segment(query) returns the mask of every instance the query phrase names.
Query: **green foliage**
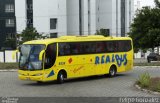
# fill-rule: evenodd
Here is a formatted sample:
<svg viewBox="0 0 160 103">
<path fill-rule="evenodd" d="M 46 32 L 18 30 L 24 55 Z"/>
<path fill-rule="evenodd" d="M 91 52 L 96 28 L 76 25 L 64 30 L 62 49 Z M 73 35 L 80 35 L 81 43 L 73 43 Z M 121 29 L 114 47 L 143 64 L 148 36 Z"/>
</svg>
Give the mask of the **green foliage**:
<svg viewBox="0 0 160 103">
<path fill-rule="evenodd" d="M 160 8 L 160 4 L 159 0 L 154 0 L 155 4 L 157 8 Z"/>
<path fill-rule="evenodd" d="M 0 63 L 0 69 L 18 69 L 18 63 Z"/>
<path fill-rule="evenodd" d="M 149 87 L 151 77 L 150 77 L 149 73 L 143 73 L 145 74 L 141 74 L 139 77 L 138 82 L 141 87 Z"/>
<path fill-rule="evenodd" d="M 158 62 L 147 63 L 147 61 L 146 59 L 146 63 L 140 63 L 142 62 L 138 63 L 134 63 L 134 66 L 160 66 L 160 63 Z"/>
<path fill-rule="evenodd" d="M 141 86 L 143 88 L 158 92 L 160 92 L 160 77 L 156 77 L 152 78 L 150 77 L 149 73 L 143 73 L 145 74 L 141 74 L 139 77 L 139 81 L 138 79 L 137 84 Z"/>
<path fill-rule="evenodd" d="M 144 7 L 140 10 L 137 10 L 136 17 L 134 18 L 134 22 L 131 24 L 129 35 L 133 40 L 134 46 L 134 48 L 143 49 L 153 48 L 160 45 L 160 27 L 159 29 L 160 25 L 160 8 L 156 8 Z"/>
<path fill-rule="evenodd" d="M 100 29 L 99 31 L 98 29 L 95 35 L 102 35 L 106 37 L 109 36 L 109 31 L 108 31 L 105 29 Z"/>
<path fill-rule="evenodd" d="M 156 89 L 159 93 L 160 91 L 160 82 L 159 82 L 156 87 L 158 89 Z"/>
<path fill-rule="evenodd" d="M 134 48 L 134 53 L 138 53 L 139 49 L 140 48 Z"/>
<path fill-rule="evenodd" d="M 21 44 L 27 41 L 39 39 L 37 38 L 41 38 L 41 36 L 37 31 L 35 28 L 31 27 L 28 27 L 30 28 L 26 28 L 25 31 L 24 29 L 22 33 L 17 35 L 17 37 L 22 37 L 22 41 L 19 43 Z"/>
<path fill-rule="evenodd" d="M 16 38 L 11 38 L 13 39 L 6 39 L 6 41 L 4 41 L 4 43 L 5 47 L 9 47 L 13 49 L 16 49 Z"/>
<path fill-rule="evenodd" d="M 153 45 L 158 46 L 160 45 L 160 29 L 158 28 L 159 29 L 155 28 L 157 29 L 150 29 L 147 35 L 148 36 L 148 40 L 150 43 L 151 41 Z"/>
</svg>

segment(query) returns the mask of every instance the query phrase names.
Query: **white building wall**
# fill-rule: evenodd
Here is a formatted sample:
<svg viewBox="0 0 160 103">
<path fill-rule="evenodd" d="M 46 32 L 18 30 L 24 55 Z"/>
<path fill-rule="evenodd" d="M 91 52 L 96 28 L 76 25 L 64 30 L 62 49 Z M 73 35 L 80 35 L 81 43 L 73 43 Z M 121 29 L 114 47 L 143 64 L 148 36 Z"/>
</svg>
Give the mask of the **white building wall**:
<svg viewBox="0 0 160 103">
<path fill-rule="evenodd" d="M 5 62 L 16 62 L 16 55 L 15 58 L 12 58 L 12 55 L 14 51 L 10 50 L 12 51 L 7 50 L 9 51 L 5 51 Z"/>
<path fill-rule="evenodd" d="M 2 52 L 0 52 L 0 63 L 3 63 L 4 61 L 4 53 Z"/>
<path fill-rule="evenodd" d="M 116 0 L 111 0 L 112 2 L 111 1 L 112 10 L 109 12 L 112 12 L 108 15 L 112 15 L 111 19 L 112 17 L 111 21 L 111 25 L 112 23 L 110 31 L 111 36 L 117 36 L 117 32 L 116 29 L 120 27 L 117 27 L 117 21 L 119 21 L 118 19 L 116 22 L 117 17 L 116 19 L 117 13 Z M 121 9 L 119 7 L 118 5 L 118 9 Z"/>
<path fill-rule="evenodd" d="M 56 33 L 58 32 L 58 27 L 57 28 L 57 29 L 51 30 L 50 27 L 50 19 L 53 18 L 57 18 L 57 19 L 59 22 L 58 17 L 58 6 L 59 8 L 58 1 L 56 0 L 33 0 L 33 25 L 37 30 L 40 33 L 45 34 Z M 58 23 L 57 25 L 58 26 Z"/>
<path fill-rule="evenodd" d="M 120 37 L 121 35 L 121 0 L 118 0 L 118 32 L 117 36 Z"/>
<path fill-rule="evenodd" d="M 130 30 L 130 26 L 132 22 L 134 15 L 134 1 L 132 0 L 126 0 L 126 22 L 125 26 L 126 24 L 125 30 L 126 28 L 126 37 L 127 35 L 127 34 Z"/>
<path fill-rule="evenodd" d="M 65 3 L 69 0 L 58 0 L 58 9 L 57 10 L 58 14 L 57 12 L 58 16 L 58 25 L 57 23 L 58 27 L 58 36 L 67 35 L 67 3 Z"/>
<path fill-rule="evenodd" d="M 26 0 L 15 0 L 15 12 L 16 10 L 15 14 L 16 18 L 16 23 L 17 33 L 21 33 L 26 27 L 26 21 L 27 23 L 26 16 Z"/>
<path fill-rule="evenodd" d="M 88 15 L 89 17 L 88 12 L 89 11 L 88 4 L 88 0 L 82 0 L 82 34 L 84 35 L 88 35 L 88 30 L 89 32 L 88 28 L 89 30 L 88 25 L 89 21 L 88 20 Z"/>
<path fill-rule="evenodd" d="M 33 0 L 33 26 L 36 28 L 38 32 L 43 34 L 58 33 L 58 36 L 65 35 L 79 35 L 79 0 Z M 93 34 L 92 35 L 96 33 L 96 30 L 100 30 L 101 28 L 106 29 L 110 29 L 110 32 L 111 36 L 121 35 L 121 0 L 86 0 L 82 0 L 82 32 L 84 35 L 88 35 L 90 30 L 90 34 Z M 16 7 L 17 27 L 17 31 L 22 31 L 26 26 L 26 9 L 25 4 L 26 6 L 25 0 L 15 0 L 16 2 Z M 126 30 L 128 33 L 129 29 L 129 16 L 129 0 L 126 0 Z M 50 29 L 50 18 L 57 18 L 57 29 L 51 30 Z M 117 10 L 116 7 L 116 1 L 118 1 L 118 8 Z M 118 16 L 118 20 L 116 22 L 116 15 L 119 15 Z M 88 6 L 88 2 L 90 1 L 90 9 Z M 132 4 L 132 6 L 134 6 L 133 0 L 131 0 Z M 90 15 L 88 15 L 88 10 L 90 10 Z M 90 28 L 89 28 L 88 24 L 90 24 Z M 131 7 L 133 11 L 135 10 Z M 116 14 L 117 12 L 118 9 L 118 13 L 119 14 Z M 118 27 L 116 26 L 117 24 L 118 22 Z M 118 29 L 118 33 L 117 35 L 117 31 Z"/>
<path fill-rule="evenodd" d="M 67 0 L 67 35 L 79 35 L 79 0 Z"/>
<path fill-rule="evenodd" d="M 129 32 L 129 27 L 130 27 L 130 20 L 131 19 L 130 16 L 132 15 L 130 13 L 131 11 L 130 11 L 130 7 L 131 5 L 129 4 L 130 3 L 129 1 L 131 0 L 126 0 L 126 24 L 125 24 L 126 26 L 125 26 L 126 33 Z M 126 35 L 127 35 L 127 34 Z"/>
<path fill-rule="evenodd" d="M 90 22 L 89 20 L 90 24 L 90 35 L 94 35 L 96 33 L 97 27 L 96 28 L 97 22 L 97 17 L 96 4 L 98 0 L 90 0 Z"/>
<path fill-rule="evenodd" d="M 97 13 L 96 23 L 97 21 L 96 26 L 97 30 L 99 30 L 103 28 L 104 29 L 108 29 L 112 30 L 112 0 L 97 0 L 96 7 L 96 13 L 97 11 L 96 15 Z"/>
</svg>

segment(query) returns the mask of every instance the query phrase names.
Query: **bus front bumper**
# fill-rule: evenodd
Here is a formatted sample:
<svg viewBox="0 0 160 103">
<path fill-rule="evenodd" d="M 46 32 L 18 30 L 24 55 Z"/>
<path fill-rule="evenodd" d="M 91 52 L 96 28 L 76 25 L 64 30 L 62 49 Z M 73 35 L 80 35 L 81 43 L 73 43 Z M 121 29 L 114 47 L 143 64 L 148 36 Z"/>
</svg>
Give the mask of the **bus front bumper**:
<svg viewBox="0 0 160 103">
<path fill-rule="evenodd" d="M 43 81 L 43 76 L 26 76 L 19 74 L 18 76 L 20 80 L 24 80 L 35 81 Z"/>
</svg>

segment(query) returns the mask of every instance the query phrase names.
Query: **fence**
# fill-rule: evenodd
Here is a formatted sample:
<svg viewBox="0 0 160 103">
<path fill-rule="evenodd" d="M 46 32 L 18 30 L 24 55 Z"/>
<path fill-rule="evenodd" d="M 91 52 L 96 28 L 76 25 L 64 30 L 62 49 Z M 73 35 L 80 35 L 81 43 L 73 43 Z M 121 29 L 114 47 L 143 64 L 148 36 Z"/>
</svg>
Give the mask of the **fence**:
<svg viewBox="0 0 160 103">
<path fill-rule="evenodd" d="M 11 63 L 18 62 L 19 58 L 19 54 L 18 52 L 13 60 L 12 55 L 12 53 L 15 51 L 13 50 L 4 50 L 6 51 L 1 51 L 0 54 L 0 63 Z"/>
<path fill-rule="evenodd" d="M 134 54 L 134 57 L 137 58 L 147 58 L 147 57 L 150 53 L 150 51 L 148 51 L 145 53 L 144 53 L 140 51 L 140 52 Z"/>
</svg>

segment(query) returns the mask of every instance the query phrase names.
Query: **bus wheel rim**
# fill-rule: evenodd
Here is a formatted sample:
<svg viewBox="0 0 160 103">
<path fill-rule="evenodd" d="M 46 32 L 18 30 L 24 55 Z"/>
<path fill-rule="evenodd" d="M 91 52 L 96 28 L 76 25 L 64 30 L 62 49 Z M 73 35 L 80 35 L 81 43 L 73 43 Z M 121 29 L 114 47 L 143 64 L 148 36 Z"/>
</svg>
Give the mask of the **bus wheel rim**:
<svg viewBox="0 0 160 103">
<path fill-rule="evenodd" d="M 115 70 L 113 69 L 111 69 L 110 73 L 113 77 L 115 73 Z"/>
<path fill-rule="evenodd" d="M 63 81 L 64 80 L 63 75 L 62 73 L 60 76 L 60 80 Z"/>
</svg>

